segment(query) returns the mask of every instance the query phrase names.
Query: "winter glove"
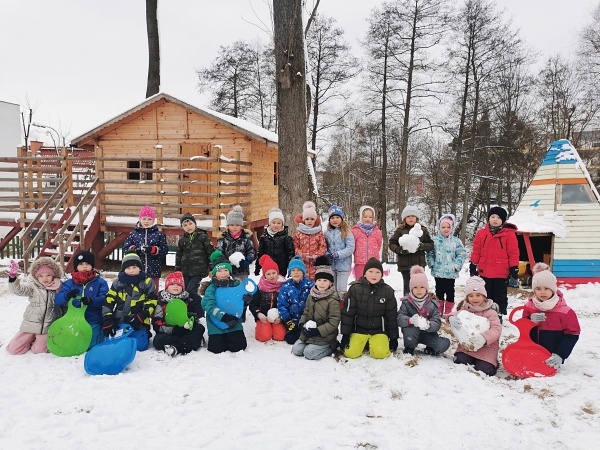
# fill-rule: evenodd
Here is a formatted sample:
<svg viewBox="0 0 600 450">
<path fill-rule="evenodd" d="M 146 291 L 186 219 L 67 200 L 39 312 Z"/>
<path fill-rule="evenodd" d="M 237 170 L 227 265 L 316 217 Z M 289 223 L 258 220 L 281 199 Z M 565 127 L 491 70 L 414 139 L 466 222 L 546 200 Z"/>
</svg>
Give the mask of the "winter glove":
<svg viewBox="0 0 600 450">
<path fill-rule="evenodd" d="M 553 353 L 551 357 L 548 358 L 545 362 L 548 366 L 553 368 L 555 369 L 559 369 L 563 362 L 563 358 L 558 355 L 559 354 Z"/>
<path fill-rule="evenodd" d="M 457 329 L 461 327 L 462 325 L 461 319 L 455 316 L 449 316 L 448 320 L 452 328 Z"/>
<path fill-rule="evenodd" d="M 346 349 L 349 345 L 350 337 L 349 335 L 343 335 L 341 341 L 340 346 L 342 350 Z"/>
<path fill-rule="evenodd" d="M 518 274 L 519 268 L 516 266 L 512 266 L 514 267 L 510 267 L 510 278 L 517 278 L 518 280 Z"/>
<path fill-rule="evenodd" d="M 243 297 L 244 305 L 246 305 L 246 306 L 250 304 L 252 300 L 253 296 L 252 294 L 246 293 L 248 294 L 244 294 Z"/>
<path fill-rule="evenodd" d="M 150 254 L 153 255 L 158 255 L 159 251 L 159 247 L 155 246 L 152 246 L 150 250 Z"/>
<path fill-rule="evenodd" d="M 319 332 L 317 327 L 313 327 L 315 328 L 304 328 L 303 330 L 304 334 L 308 337 L 312 337 L 315 336 L 320 335 L 320 332 Z"/>
<path fill-rule="evenodd" d="M 247 267 L 251 264 L 253 260 L 251 256 L 248 256 L 244 258 L 246 259 L 240 261 L 240 267 Z"/>
<path fill-rule="evenodd" d="M 79 296 L 80 295 L 80 291 L 77 289 L 72 289 L 74 290 L 70 290 L 66 295 L 67 300 L 70 300 L 75 298 Z"/>
<path fill-rule="evenodd" d="M 187 330 L 192 330 L 195 322 L 195 318 L 191 317 L 190 317 L 187 322 L 184 323 L 183 328 Z"/>
<path fill-rule="evenodd" d="M 145 326 L 144 320 L 148 317 L 147 313 L 144 311 L 137 312 L 139 313 L 129 315 L 124 318 L 124 322 L 128 323 L 135 329 L 133 330 L 138 330 L 144 328 Z"/>
<path fill-rule="evenodd" d="M 237 325 L 239 321 L 240 320 L 236 317 L 227 313 L 222 316 L 220 320 L 231 328 Z"/>
<path fill-rule="evenodd" d="M 477 266 L 476 264 L 470 262 L 469 269 L 470 276 L 476 276 L 478 275 Z"/>
<path fill-rule="evenodd" d="M 413 316 L 409 318 L 409 324 L 411 324 L 415 326 L 418 326 L 419 321 L 420 317 L 420 315 L 418 314 L 414 314 Z"/>
<path fill-rule="evenodd" d="M 515 266 L 510 268 L 510 271 L 508 279 L 508 286 L 513 288 L 518 287 L 518 267 Z"/>
<path fill-rule="evenodd" d="M 114 338 L 118 325 L 117 321 L 111 316 L 109 316 L 104 318 L 103 323 L 103 333 L 106 337 L 113 336 Z"/>
<path fill-rule="evenodd" d="M 9 278 L 15 278 L 19 270 L 19 266 L 17 262 L 15 260 L 11 260 L 10 263 Z"/>
<path fill-rule="evenodd" d="M 81 298 L 81 303 L 82 303 L 87 306 L 88 306 L 92 303 L 92 299 L 89 297 L 85 296 Z"/>
<path fill-rule="evenodd" d="M 535 323 L 538 323 L 543 322 L 546 320 L 546 316 L 545 313 L 541 312 L 543 313 L 532 313 L 530 317 L 530 320 Z"/>
<path fill-rule="evenodd" d="M 389 342 L 389 347 L 391 352 L 393 352 L 397 351 L 398 347 L 398 339 L 390 339 Z"/>
<path fill-rule="evenodd" d="M 339 257 L 338 253 L 334 251 L 335 252 L 327 252 L 326 255 L 330 260 L 335 261 L 339 259 Z"/>
<path fill-rule="evenodd" d="M 297 324 L 293 321 L 291 319 L 285 322 L 285 323 L 287 331 L 290 332 L 294 331 L 297 327 Z"/>
<path fill-rule="evenodd" d="M 473 345 L 473 351 L 477 351 L 483 347 L 486 343 L 486 341 L 485 337 L 481 334 L 476 333 L 470 340 Z"/>
<path fill-rule="evenodd" d="M 144 253 L 148 253 L 148 252 L 150 249 L 150 247 L 146 245 L 141 245 L 139 248 L 140 251 Z"/>
</svg>

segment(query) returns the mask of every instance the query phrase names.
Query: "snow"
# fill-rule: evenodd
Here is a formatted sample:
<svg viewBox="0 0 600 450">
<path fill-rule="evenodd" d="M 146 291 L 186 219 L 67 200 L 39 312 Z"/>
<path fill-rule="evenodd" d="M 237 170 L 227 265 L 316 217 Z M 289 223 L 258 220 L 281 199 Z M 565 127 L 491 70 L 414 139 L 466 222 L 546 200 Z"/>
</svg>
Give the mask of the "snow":
<svg viewBox="0 0 600 450">
<path fill-rule="evenodd" d="M 379 361 L 365 355 L 356 360 L 326 358 L 315 362 L 291 355 L 289 345 L 283 342 L 260 343 L 254 339 L 254 321 L 250 313 L 244 325 L 249 349 L 237 354 L 212 355 L 204 348 L 189 355 L 172 358 L 153 349 L 140 353 L 125 372 L 116 376 L 88 376 L 83 369 L 83 357 L 60 358 L 50 354 L 12 356 L 0 347 L 0 381 L 3 388 L 3 405 L 0 415 L 0 444 L 3 448 L 98 449 L 109 446 L 128 447 L 229 449 L 255 448 L 274 449 L 359 449 L 484 448 L 505 449 L 523 448 L 594 449 L 600 436 L 600 375 L 598 311 L 600 284 L 589 284 L 564 291 L 568 304 L 577 311 L 583 332 L 572 354 L 555 377 L 513 380 L 501 368 L 497 377 L 485 377 L 466 366 L 453 364 L 451 357 L 456 341 L 444 357 L 397 355 Z M 5 346 L 18 330 L 27 300 L 9 293 L 5 277 L 0 282 L 0 300 L 4 308 L 0 320 L 0 345 Z M 401 297 L 402 278 L 393 266 L 386 280 Z M 504 321 L 501 348 L 516 339 L 516 328 Z M 457 283 L 457 302 L 464 297 L 464 285 L 467 275 L 464 269 Z M 525 297 L 519 294 L 510 296 L 509 308 L 524 304 Z M 8 259 L 0 260 L 0 272 L 8 271 Z M 116 273 L 104 273 L 110 284 Z"/>
<path fill-rule="evenodd" d="M 564 217 L 557 212 L 549 211 L 541 215 L 531 208 L 530 210 L 522 210 L 518 211 L 508 219 L 508 222 L 512 223 L 518 227 L 518 231 L 538 233 L 553 233 L 556 237 L 565 238 L 568 234 L 568 230 L 563 218 Z"/>
</svg>

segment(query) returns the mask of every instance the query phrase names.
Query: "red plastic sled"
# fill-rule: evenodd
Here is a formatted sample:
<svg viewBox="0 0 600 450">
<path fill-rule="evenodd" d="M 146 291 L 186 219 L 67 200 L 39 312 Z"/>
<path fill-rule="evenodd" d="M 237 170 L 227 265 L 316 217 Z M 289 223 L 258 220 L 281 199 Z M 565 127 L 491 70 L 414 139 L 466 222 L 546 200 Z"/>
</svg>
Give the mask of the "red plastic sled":
<svg viewBox="0 0 600 450">
<path fill-rule="evenodd" d="M 526 309 L 523 305 L 512 310 L 508 320 L 517 327 L 519 331 L 519 337 L 516 342 L 507 346 L 502 355 L 502 363 L 506 371 L 511 374 L 520 378 L 554 376 L 557 370 L 547 365 L 545 362 L 552 354 L 546 349 L 540 345 L 533 342 L 530 336 L 530 332 L 537 324 L 526 318 L 522 317 L 516 321 L 513 321 L 513 316 L 517 311 Z"/>
</svg>

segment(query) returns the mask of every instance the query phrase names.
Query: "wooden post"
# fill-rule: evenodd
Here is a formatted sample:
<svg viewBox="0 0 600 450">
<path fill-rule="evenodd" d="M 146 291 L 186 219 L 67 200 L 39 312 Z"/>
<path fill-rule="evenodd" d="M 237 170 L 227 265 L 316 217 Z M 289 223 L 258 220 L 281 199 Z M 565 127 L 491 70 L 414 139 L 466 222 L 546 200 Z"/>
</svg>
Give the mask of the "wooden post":
<svg viewBox="0 0 600 450">
<path fill-rule="evenodd" d="M 159 171 L 157 175 L 159 178 L 158 183 L 156 183 L 156 187 L 158 200 L 158 205 L 156 209 L 157 215 L 157 222 L 158 226 L 162 229 L 163 221 L 163 201 L 164 185 L 163 183 L 164 177 L 163 173 Z M 155 148 L 155 152 L 156 160 L 161 166 L 165 163 L 162 160 L 163 151 L 162 150 L 162 145 L 156 143 Z"/>
<path fill-rule="evenodd" d="M 26 226 L 25 222 L 26 216 L 26 212 L 23 210 L 26 208 L 25 197 L 25 184 L 23 180 L 25 176 L 24 167 L 24 161 L 18 161 L 18 166 L 19 170 L 17 173 L 20 180 L 18 183 L 19 187 L 19 193 L 20 201 L 19 203 L 21 211 L 20 214 L 20 220 L 19 220 L 21 228 L 25 228 Z M 26 156 L 27 152 L 25 147 L 20 147 L 20 152 L 19 156 Z"/>
<path fill-rule="evenodd" d="M 104 160 L 102 159 L 103 155 L 103 147 L 99 146 L 97 139 L 94 142 L 95 157 L 96 169 L 96 175 L 99 180 L 97 187 L 99 193 L 98 204 L 98 209 L 97 213 L 100 214 L 100 229 L 104 232 L 104 225 L 106 221 L 106 217 L 103 205 L 103 203 L 105 200 L 105 195 L 104 193 L 106 189 L 105 178 Z"/>
</svg>

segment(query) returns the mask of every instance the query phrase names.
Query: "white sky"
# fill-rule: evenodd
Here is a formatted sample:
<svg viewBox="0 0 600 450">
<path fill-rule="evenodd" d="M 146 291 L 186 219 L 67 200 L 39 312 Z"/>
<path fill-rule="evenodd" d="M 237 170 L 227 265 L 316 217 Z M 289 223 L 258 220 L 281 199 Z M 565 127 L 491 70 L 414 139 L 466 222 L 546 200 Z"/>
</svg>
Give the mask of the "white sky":
<svg viewBox="0 0 600 450">
<path fill-rule="evenodd" d="M 98 2 L 71 0 L 48 0 L 6 1 L 0 7 L 0 100 L 33 106 L 35 111 L 34 122 L 49 125 L 73 138 L 93 128 L 143 101 L 145 96 L 147 69 L 147 46 L 145 22 L 145 2 L 141 0 L 105 0 Z M 194 70 L 207 65 L 215 58 L 220 45 L 228 45 L 237 39 L 269 38 L 254 24 L 269 23 L 267 0 L 221 0 L 216 2 L 191 0 L 159 0 L 159 21 L 161 44 L 161 90 L 201 106 L 206 102 L 196 91 L 197 78 Z M 575 49 L 577 34 L 587 21 L 598 0 L 496 0 L 498 7 L 506 10 L 531 46 L 548 56 L 557 53 L 571 54 Z M 320 13 L 337 18 L 339 26 L 346 30 L 348 40 L 358 49 L 357 40 L 363 36 L 366 28 L 365 20 L 373 6 L 380 4 L 380 0 L 321 0 Z"/>
</svg>

